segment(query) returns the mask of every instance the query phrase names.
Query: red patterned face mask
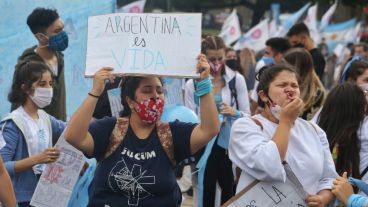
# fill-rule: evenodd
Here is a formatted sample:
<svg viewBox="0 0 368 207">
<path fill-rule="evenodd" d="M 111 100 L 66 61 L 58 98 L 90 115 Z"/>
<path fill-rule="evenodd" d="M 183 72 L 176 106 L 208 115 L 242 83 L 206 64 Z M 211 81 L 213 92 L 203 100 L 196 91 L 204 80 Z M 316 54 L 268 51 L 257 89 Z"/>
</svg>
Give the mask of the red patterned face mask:
<svg viewBox="0 0 368 207">
<path fill-rule="evenodd" d="M 150 98 L 138 103 L 137 101 L 138 106 L 139 107 L 135 109 L 138 115 L 141 119 L 143 121 L 150 124 L 155 123 L 161 116 L 163 111 L 164 105 L 164 100 L 163 100 L 159 98 Z"/>
</svg>

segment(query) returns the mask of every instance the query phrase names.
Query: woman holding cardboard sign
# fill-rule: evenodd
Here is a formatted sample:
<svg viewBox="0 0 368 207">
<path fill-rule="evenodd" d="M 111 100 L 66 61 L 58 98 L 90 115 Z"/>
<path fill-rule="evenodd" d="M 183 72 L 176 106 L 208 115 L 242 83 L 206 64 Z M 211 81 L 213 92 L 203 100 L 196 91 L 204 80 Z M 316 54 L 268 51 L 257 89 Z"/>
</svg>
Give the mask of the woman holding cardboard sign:
<svg viewBox="0 0 368 207">
<path fill-rule="evenodd" d="M 309 206 L 325 206 L 332 200 L 333 196 L 330 190 L 333 180 L 337 176 L 325 133 L 317 126 L 298 117 L 303 108 L 303 103 L 300 98 L 299 81 L 296 73 L 292 66 L 286 65 L 273 65 L 261 70 L 258 74 L 259 84 L 257 91 L 259 95 L 258 104 L 265 108 L 264 112 L 253 117 L 244 117 L 236 121 L 232 127 L 230 144 L 229 149 L 229 155 L 234 164 L 242 170 L 237 188 L 237 192 L 243 189 L 256 179 L 262 181 L 277 181 L 284 182 L 286 178 L 286 174 L 282 164 L 283 160 L 287 162 L 307 193 L 306 202 Z"/>
<path fill-rule="evenodd" d="M 208 76 L 210 67 L 204 55 L 198 57 L 197 69 L 200 74 L 200 79 L 197 83 L 197 92 L 201 100 L 201 110 L 205 112 L 201 117 L 201 124 L 185 123 L 177 121 L 169 123 L 160 123 L 159 119 L 163 111 L 164 101 L 163 85 L 160 79 L 156 77 L 125 77 L 122 87 L 122 102 L 124 109 L 121 118 L 107 117 L 90 123 L 97 100 L 104 88 L 105 80 L 113 81 L 114 77 L 111 73 L 111 69 L 104 68 L 95 73 L 93 88 L 85 100 L 72 117 L 65 132 L 65 139 L 88 156 L 97 158 L 99 162 L 95 172 L 95 176 L 90 188 L 90 197 L 89 206 L 180 206 L 182 196 L 176 180 L 174 168 L 175 164 L 201 149 L 219 130 L 218 115 L 213 97 L 211 93 L 212 87 Z"/>
</svg>

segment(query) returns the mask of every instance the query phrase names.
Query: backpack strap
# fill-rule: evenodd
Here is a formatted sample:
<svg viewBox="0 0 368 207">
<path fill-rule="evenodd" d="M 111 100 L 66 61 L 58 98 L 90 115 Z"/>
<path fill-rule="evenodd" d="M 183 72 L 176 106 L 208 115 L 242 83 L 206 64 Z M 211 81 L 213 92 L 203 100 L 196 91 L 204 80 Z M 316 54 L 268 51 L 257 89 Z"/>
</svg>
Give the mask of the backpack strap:
<svg viewBox="0 0 368 207">
<path fill-rule="evenodd" d="M 364 177 L 362 176 L 366 176 L 365 175 L 368 171 L 368 166 L 367 166 L 360 175 L 362 179 Z"/>
<path fill-rule="evenodd" d="M 237 97 L 236 84 L 236 75 L 230 80 L 229 84 L 229 88 L 231 93 L 231 106 L 235 106 L 233 105 L 236 104 L 236 109 L 239 110 L 239 106 Z"/>
<path fill-rule="evenodd" d="M 129 119 L 124 117 L 125 118 L 118 118 L 115 126 L 113 130 L 111 135 L 109 144 L 105 153 L 101 159 L 98 161 L 101 161 L 113 154 L 123 141 L 127 133 L 129 125 Z M 169 123 L 158 122 L 157 121 L 156 126 L 158 137 L 165 153 L 169 159 L 170 163 L 174 169 L 176 165 L 176 162 L 174 156 L 174 150 L 173 139 Z"/>
<path fill-rule="evenodd" d="M 113 152 L 115 152 L 118 147 L 122 142 L 125 137 L 126 136 L 129 125 L 129 119 L 124 117 L 125 118 L 118 118 L 114 128 L 111 135 L 109 144 L 105 153 L 100 161 L 104 160 L 105 159 L 110 156 Z"/>
<path fill-rule="evenodd" d="M 169 123 L 158 122 L 156 123 L 157 129 L 157 133 L 161 144 L 173 168 L 177 167 L 176 166 L 176 161 L 174 155 L 174 148 L 173 139 Z"/>
</svg>

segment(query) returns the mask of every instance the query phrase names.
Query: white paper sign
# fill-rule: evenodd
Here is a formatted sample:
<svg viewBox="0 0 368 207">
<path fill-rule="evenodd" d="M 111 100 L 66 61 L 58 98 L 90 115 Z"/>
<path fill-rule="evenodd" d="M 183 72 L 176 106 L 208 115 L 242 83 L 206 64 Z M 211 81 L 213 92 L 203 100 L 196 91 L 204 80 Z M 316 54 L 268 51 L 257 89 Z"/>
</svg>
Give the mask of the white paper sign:
<svg viewBox="0 0 368 207">
<path fill-rule="evenodd" d="M 171 77 L 200 77 L 196 73 L 196 69 L 197 57 L 200 53 L 201 41 L 201 13 L 180 14 L 168 13 L 164 14 L 148 13 L 116 13 L 104 15 L 88 17 L 88 33 L 87 48 L 86 67 L 85 76 L 93 76 L 96 71 L 102 67 L 106 66 L 114 68 L 113 72 L 119 74 L 142 75 L 151 75 Z"/>
<path fill-rule="evenodd" d="M 255 181 L 243 190 L 228 201 L 221 207 L 307 207 L 305 200 L 307 193 L 303 190 L 302 186 L 288 165 L 284 165 L 287 176 L 286 182 L 265 182 Z"/>
<path fill-rule="evenodd" d="M 41 176 L 37 186 L 34 193 L 30 205 L 38 207 L 67 207 L 71 194 L 76 183 L 79 177 L 79 174 L 85 162 L 83 153 L 78 150 L 66 142 L 62 134 L 55 146 L 57 148 L 60 150 L 60 156 L 56 162 L 47 165 Z"/>
<path fill-rule="evenodd" d="M 120 87 L 117 88 L 108 90 L 107 92 L 112 116 L 114 116 L 118 118 L 120 113 L 123 109 L 123 105 L 121 103 L 121 91 Z"/>
<path fill-rule="evenodd" d="M 165 105 L 184 105 L 184 100 L 183 85 L 186 83 L 182 80 L 184 79 L 169 78 L 165 78 L 164 80 L 165 96 Z"/>
</svg>

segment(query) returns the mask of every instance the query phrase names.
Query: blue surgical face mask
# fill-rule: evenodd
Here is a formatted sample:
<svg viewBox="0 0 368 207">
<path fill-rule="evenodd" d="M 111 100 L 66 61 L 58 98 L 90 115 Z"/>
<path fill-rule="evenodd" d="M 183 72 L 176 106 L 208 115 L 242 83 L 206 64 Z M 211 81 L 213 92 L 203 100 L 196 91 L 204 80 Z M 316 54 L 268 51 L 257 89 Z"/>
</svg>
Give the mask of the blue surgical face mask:
<svg viewBox="0 0 368 207">
<path fill-rule="evenodd" d="M 68 36 L 66 32 L 64 30 L 56 35 L 49 37 L 48 43 L 47 47 L 56 51 L 64 51 L 68 46 Z"/>
<path fill-rule="evenodd" d="M 262 57 L 262 59 L 266 65 L 276 64 L 275 63 L 275 62 L 274 58 L 268 57 Z"/>
</svg>

